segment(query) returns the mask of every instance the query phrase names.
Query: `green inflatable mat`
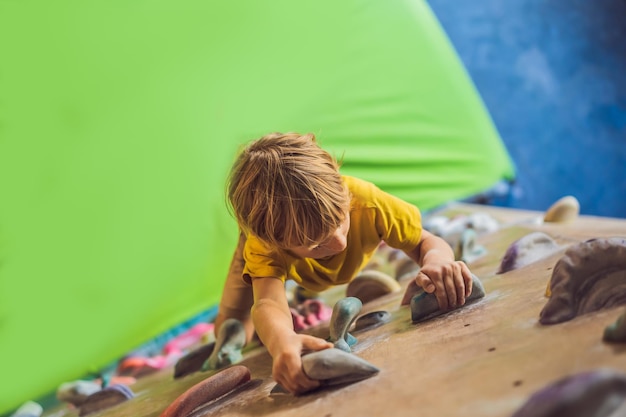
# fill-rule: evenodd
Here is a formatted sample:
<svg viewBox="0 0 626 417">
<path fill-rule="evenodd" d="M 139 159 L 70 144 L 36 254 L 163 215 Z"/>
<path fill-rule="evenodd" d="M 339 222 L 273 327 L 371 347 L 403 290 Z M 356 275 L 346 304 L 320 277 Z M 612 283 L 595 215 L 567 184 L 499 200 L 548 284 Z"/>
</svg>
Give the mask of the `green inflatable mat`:
<svg viewBox="0 0 626 417">
<path fill-rule="evenodd" d="M 96 0 L 0 0 L 0 369 L 3 377 L 0 414 L 54 391 L 61 383 L 76 380 L 103 367 L 151 338 L 217 304 L 238 233 L 224 205 L 224 180 L 239 145 L 271 131 L 314 132 L 322 145 L 343 160 L 343 172 L 366 179 L 426 210 L 477 193 L 514 176 L 514 167 L 476 91 L 425 1 L 306 0 L 242 1 L 159 0 L 155 1 Z"/>
</svg>

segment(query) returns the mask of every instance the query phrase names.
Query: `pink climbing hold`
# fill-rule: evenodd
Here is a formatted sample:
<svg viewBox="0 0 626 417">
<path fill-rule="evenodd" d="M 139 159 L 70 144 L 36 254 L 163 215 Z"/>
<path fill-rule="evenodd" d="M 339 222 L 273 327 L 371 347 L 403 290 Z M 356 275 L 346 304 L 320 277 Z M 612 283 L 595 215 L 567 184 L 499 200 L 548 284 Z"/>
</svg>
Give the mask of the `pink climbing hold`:
<svg viewBox="0 0 626 417">
<path fill-rule="evenodd" d="M 294 328 L 296 332 L 315 326 L 321 323 L 329 321 L 332 314 L 332 308 L 328 306 L 318 299 L 307 299 L 301 304 L 296 307 L 298 308 L 290 308 L 292 316 Z"/>
<path fill-rule="evenodd" d="M 188 349 L 201 341 L 204 335 L 214 330 L 214 323 L 198 323 L 192 327 L 192 328 L 171 340 L 164 346 L 163 351 L 166 355 L 173 353 L 179 353 L 188 350 Z"/>
<path fill-rule="evenodd" d="M 117 371 L 119 375 L 126 376 L 131 376 L 137 378 L 141 377 L 165 368 L 166 367 L 175 364 L 182 355 L 180 352 L 175 352 L 168 355 L 160 355 L 152 357 L 134 356 L 126 358 L 119 363 Z"/>
</svg>

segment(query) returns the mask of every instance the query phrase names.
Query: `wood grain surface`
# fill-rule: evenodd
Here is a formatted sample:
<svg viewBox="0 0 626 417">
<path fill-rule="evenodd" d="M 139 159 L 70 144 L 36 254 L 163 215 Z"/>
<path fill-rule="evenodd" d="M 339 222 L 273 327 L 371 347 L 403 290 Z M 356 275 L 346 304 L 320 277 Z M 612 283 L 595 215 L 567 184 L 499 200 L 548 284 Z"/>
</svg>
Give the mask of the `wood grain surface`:
<svg viewBox="0 0 626 417">
<path fill-rule="evenodd" d="M 487 296 L 476 303 L 425 322 L 412 324 L 409 306 L 399 306 L 403 292 L 389 294 L 365 304 L 360 315 L 377 310 L 387 310 L 391 315 L 391 321 L 375 328 L 351 333 L 359 340 L 352 351 L 381 370 L 376 376 L 350 385 L 328 388 L 298 397 L 287 394 L 269 394 L 275 384 L 271 377 L 271 359 L 263 347 L 258 345 L 245 349 L 243 364 L 250 369 L 252 382 L 194 412 L 192 416 L 247 416 L 306 417 L 373 416 L 419 417 L 468 416 L 503 417 L 512 415 L 535 391 L 564 376 L 600 368 L 611 368 L 626 372 L 626 347 L 604 343 L 602 337 L 605 327 L 615 321 L 626 307 L 620 307 L 589 314 L 558 325 L 544 326 L 538 323 L 539 314 L 546 302 L 545 291 L 554 265 L 568 245 L 594 237 L 626 236 L 626 220 L 583 216 L 568 224 L 541 224 L 542 213 L 456 203 L 439 214 L 451 215 L 486 212 L 502 223 L 502 228 L 496 232 L 478 237 L 478 243 L 486 247 L 489 253 L 470 264 L 471 269 L 483 282 Z M 212 371 L 195 373 L 175 380 L 169 368 L 139 380 L 132 388 L 137 397 L 97 415 L 104 417 L 157 417 L 185 390 L 212 375 Z M 526 267 L 503 274 L 496 274 L 502 256 L 513 241 L 533 231 L 542 231 L 553 237 L 563 250 Z M 335 288 L 326 294 L 329 304 L 346 295 L 344 286 Z M 309 330 L 311 334 L 328 337 L 328 324 Z M 73 410 L 55 410 L 54 416 L 74 416 Z"/>
</svg>

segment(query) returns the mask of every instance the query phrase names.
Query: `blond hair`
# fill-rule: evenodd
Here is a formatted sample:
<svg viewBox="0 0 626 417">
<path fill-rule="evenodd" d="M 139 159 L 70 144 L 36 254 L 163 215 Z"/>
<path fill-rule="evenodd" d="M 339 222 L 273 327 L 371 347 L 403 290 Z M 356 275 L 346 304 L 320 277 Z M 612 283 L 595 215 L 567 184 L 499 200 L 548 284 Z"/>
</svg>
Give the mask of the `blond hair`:
<svg viewBox="0 0 626 417">
<path fill-rule="evenodd" d="M 332 235 L 345 219 L 350 198 L 339 171 L 339 164 L 330 154 L 319 147 L 313 134 L 290 133 L 272 133 L 250 143 L 240 152 L 230 172 L 227 187 L 230 209 L 244 232 L 252 233 L 271 246 L 282 248 L 315 245 Z"/>
</svg>

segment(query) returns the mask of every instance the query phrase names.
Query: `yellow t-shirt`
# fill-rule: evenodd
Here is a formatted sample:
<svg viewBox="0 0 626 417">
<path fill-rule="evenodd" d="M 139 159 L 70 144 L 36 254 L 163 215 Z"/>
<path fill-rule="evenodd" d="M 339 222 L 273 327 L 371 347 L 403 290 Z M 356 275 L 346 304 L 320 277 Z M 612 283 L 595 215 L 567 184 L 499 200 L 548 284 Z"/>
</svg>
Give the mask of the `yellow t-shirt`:
<svg viewBox="0 0 626 417">
<path fill-rule="evenodd" d="M 381 190 L 373 184 L 353 177 L 342 176 L 351 194 L 350 227 L 347 236 L 347 248 L 339 254 L 323 259 L 301 258 L 286 250 L 268 248 L 265 244 L 252 234 L 248 235 L 243 252 L 245 263 L 243 274 L 245 280 L 249 281 L 263 277 L 274 277 L 283 280 L 292 279 L 303 287 L 313 291 L 322 291 L 332 286 L 347 283 L 365 266 L 382 240 L 390 246 L 407 252 L 413 250 L 419 243 L 422 231 L 421 216 L 418 208 Z"/>
</svg>

